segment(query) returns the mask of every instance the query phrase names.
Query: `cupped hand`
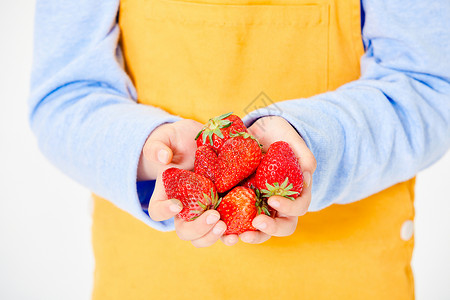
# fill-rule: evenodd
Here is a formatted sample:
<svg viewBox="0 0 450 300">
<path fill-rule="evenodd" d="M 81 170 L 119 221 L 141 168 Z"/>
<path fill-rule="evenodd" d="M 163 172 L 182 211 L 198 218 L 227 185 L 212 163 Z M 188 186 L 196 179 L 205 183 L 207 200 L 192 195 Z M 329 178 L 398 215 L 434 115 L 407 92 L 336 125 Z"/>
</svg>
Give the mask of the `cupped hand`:
<svg viewBox="0 0 450 300">
<path fill-rule="evenodd" d="M 145 143 L 142 150 L 138 168 L 138 172 L 137 177 L 138 181 L 147 180 L 155 180 L 166 168 L 175 167 L 191 170 L 194 166 L 194 161 L 196 146 L 195 138 L 198 132 L 202 129 L 203 125 L 193 120 L 185 119 L 172 123 L 163 124 L 158 127 L 150 134 Z"/>
<path fill-rule="evenodd" d="M 194 246 L 199 247 L 205 247 L 210 246 L 216 242 L 222 235 L 226 229 L 226 225 L 223 221 L 219 221 L 220 216 L 218 212 L 214 210 L 207 211 L 195 220 L 190 222 L 187 222 L 176 216 L 183 208 L 181 202 L 176 199 L 168 199 L 164 189 L 162 178 L 162 172 L 168 168 L 175 167 L 188 170 L 192 170 L 194 167 L 195 152 L 197 147 L 195 140 L 197 133 L 203 128 L 202 124 L 192 120 L 185 119 L 174 123 L 164 124 L 156 128 L 150 135 L 144 145 L 141 155 L 138 168 L 138 180 L 156 180 L 155 189 L 150 200 L 148 210 L 150 217 L 156 221 L 162 221 L 175 217 L 175 227 L 177 235 L 184 240 L 191 241 Z"/>
<path fill-rule="evenodd" d="M 306 213 L 311 202 L 311 195 L 312 175 L 316 168 L 316 160 L 304 141 L 294 128 L 284 118 L 275 116 L 259 118 L 252 126 L 248 128 L 249 133 L 256 137 L 263 146 L 263 151 L 267 152 L 269 145 L 277 141 L 285 141 L 289 144 L 298 158 L 302 169 L 304 180 L 304 186 L 301 195 L 293 201 L 280 196 L 273 196 L 268 199 L 268 204 L 277 211 L 276 217 L 272 218 L 263 214 L 259 215 L 253 220 L 252 225 L 260 231 L 248 231 L 243 233 L 239 236 L 242 241 L 248 243 L 256 244 L 265 242 L 272 236 L 282 237 L 292 235 L 295 231 L 297 226 L 298 218 Z M 238 237 L 235 235 L 222 236 L 222 241 L 228 245 L 232 245 L 238 242 Z"/>
</svg>

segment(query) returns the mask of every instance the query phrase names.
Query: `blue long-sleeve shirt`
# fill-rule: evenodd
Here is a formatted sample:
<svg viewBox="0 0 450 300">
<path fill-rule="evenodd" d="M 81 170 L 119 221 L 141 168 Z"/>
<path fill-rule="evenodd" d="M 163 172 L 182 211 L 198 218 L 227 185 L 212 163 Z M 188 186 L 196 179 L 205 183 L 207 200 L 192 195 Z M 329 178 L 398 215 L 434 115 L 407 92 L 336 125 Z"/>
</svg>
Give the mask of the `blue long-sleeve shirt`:
<svg viewBox="0 0 450 300">
<path fill-rule="evenodd" d="M 334 91 L 309 98 L 285 101 L 276 104 L 282 111 L 282 115 L 295 127 L 315 156 L 318 166 L 313 178 L 313 196 L 310 211 L 320 210 L 334 203 L 348 203 L 361 199 L 411 177 L 440 158 L 450 146 L 450 2 L 446 0 L 437 1 L 399 0 L 363 0 L 365 19 L 362 34 L 366 52 L 361 61 L 361 78 Z M 119 29 L 116 18 L 120 0 L 99 1 L 83 0 L 75 1 L 37 1 L 35 24 L 35 46 L 30 99 L 30 123 L 44 154 L 66 174 L 157 230 L 173 230 L 173 221 L 156 222 L 150 219 L 141 208 L 136 185 L 137 166 L 143 144 L 148 136 L 157 125 L 181 119 L 158 108 L 136 104 L 136 90 L 124 70 L 118 41 Z M 245 120 L 249 124 L 259 117 L 272 114 L 278 110 L 261 109 L 248 115 Z"/>
</svg>

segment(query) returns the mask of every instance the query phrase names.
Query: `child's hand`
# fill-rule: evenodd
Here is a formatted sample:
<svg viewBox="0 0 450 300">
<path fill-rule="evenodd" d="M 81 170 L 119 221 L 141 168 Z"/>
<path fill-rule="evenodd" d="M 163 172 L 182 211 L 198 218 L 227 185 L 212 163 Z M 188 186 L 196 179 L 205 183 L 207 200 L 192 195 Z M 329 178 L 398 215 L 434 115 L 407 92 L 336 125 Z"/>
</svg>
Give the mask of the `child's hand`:
<svg viewBox="0 0 450 300">
<path fill-rule="evenodd" d="M 264 151 L 267 151 L 268 146 L 274 142 L 282 140 L 288 142 L 296 155 L 300 160 L 304 178 L 304 187 L 300 197 L 297 198 L 293 201 L 283 197 L 277 196 L 270 197 L 268 202 L 270 206 L 277 210 L 277 216 L 275 219 L 263 214 L 256 217 L 253 221 L 252 225 L 261 231 L 251 231 L 245 232 L 240 235 L 241 240 L 248 243 L 258 244 L 266 241 L 272 236 L 276 236 L 281 237 L 293 234 L 297 226 L 298 216 L 304 215 L 307 211 L 311 201 L 311 191 L 312 175 L 316 168 L 316 161 L 313 155 L 295 129 L 284 119 L 280 117 L 264 117 L 255 122 L 248 130 L 250 134 L 256 137 L 260 143 L 264 145 Z M 223 242 L 229 246 L 239 241 L 235 235 L 229 235 L 222 238 Z"/>
<path fill-rule="evenodd" d="M 167 199 L 161 175 L 163 171 L 170 167 L 175 167 L 190 170 L 194 168 L 194 163 L 195 153 L 197 146 L 195 140 L 196 135 L 203 128 L 202 124 L 192 120 L 183 120 L 170 124 L 165 124 L 160 126 L 153 131 L 148 138 L 143 148 L 138 169 L 138 180 L 152 180 L 156 179 L 155 189 L 149 203 L 148 211 L 151 218 L 156 221 L 166 220 L 171 218 L 181 211 L 182 207 L 181 202 L 175 199 Z M 209 210 L 193 221 L 187 222 L 175 216 L 175 226 L 177 234 L 181 239 L 191 241 L 194 246 L 199 247 L 205 247 L 210 246 L 218 240 L 226 229 L 226 225 L 223 221 L 219 221 L 220 216 L 218 212 L 214 210 Z"/>
<path fill-rule="evenodd" d="M 194 166 L 194 162 L 196 147 L 195 137 L 199 131 L 203 128 L 202 124 L 193 120 L 185 119 L 172 123 L 164 124 L 156 128 L 149 136 L 143 147 L 139 163 L 137 176 L 139 181 L 146 180 L 153 180 L 157 179 L 158 175 L 168 168 L 175 167 L 191 170 Z"/>
</svg>

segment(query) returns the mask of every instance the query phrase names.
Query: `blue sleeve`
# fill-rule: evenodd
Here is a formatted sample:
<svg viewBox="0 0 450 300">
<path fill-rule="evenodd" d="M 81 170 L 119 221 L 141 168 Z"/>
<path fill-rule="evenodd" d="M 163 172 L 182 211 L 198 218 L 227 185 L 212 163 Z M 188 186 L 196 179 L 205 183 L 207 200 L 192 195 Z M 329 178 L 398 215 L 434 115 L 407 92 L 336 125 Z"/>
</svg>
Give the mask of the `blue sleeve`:
<svg viewBox="0 0 450 300">
<path fill-rule="evenodd" d="M 99 1 L 81 0 L 79 1 L 37 1 L 35 19 L 35 29 L 34 52 L 31 83 L 31 94 L 29 99 L 31 128 L 37 137 L 40 148 L 50 161 L 75 180 L 157 230 L 169 230 L 173 228 L 172 222 L 154 222 L 142 211 L 136 187 L 137 167 L 142 147 L 152 130 L 162 124 L 177 121 L 179 117 L 173 116 L 158 108 L 136 104 L 136 90 L 124 71 L 122 58 L 118 44 L 119 30 L 116 20 L 120 0 Z"/>
<path fill-rule="evenodd" d="M 359 200 L 400 182 L 409 179 L 444 155 L 450 145 L 450 4 L 448 0 L 435 1 L 415 1 L 364 0 L 365 19 L 363 36 L 366 52 L 361 61 L 361 77 L 356 81 L 349 83 L 334 91 L 318 95 L 308 99 L 289 100 L 276 104 L 277 108 L 271 107 L 253 112 L 246 117 L 247 125 L 265 115 L 280 115 L 289 121 L 304 139 L 316 158 L 318 167 L 313 177 L 313 197 L 310 210 L 316 211 L 335 203 L 345 204 Z"/>
</svg>

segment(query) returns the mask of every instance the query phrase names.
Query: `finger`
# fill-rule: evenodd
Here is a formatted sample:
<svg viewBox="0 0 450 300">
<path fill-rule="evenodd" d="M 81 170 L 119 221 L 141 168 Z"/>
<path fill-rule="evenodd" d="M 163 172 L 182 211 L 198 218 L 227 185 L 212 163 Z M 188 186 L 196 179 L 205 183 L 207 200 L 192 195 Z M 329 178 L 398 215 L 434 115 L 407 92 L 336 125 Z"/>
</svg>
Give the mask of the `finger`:
<svg viewBox="0 0 450 300">
<path fill-rule="evenodd" d="M 180 239 L 189 241 L 199 239 L 210 231 L 220 219 L 220 216 L 218 212 L 214 210 L 208 210 L 201 215 L 196 219 L 192 221 L 186 221 L 180 218 L 176 217 L 175 220 L 175 226 L 176 232 Z"/>
<path fill-rule="evenodd" d="M 259 230 L 264 233 L 271 236 L 276 236 L 280 237 L 292 235 L 295 231 L 297 226 L 298 221 L 298 217 L 282 217 L 272 218 L 268 216 L 264 215 L 259 215 L 253 220 L 252 225 Z"/>
<path fill-rule="evenodd" d="M 167 145 L 160 141 L 148 140 L 144 146 L 139 162 L 137 178 L 139 180 L 151 180 L 156 178 L 158 174 L 162 172 L 168 165 L 171 161 L 173 156 L 173 152 Z"/>
<path fill-rule="evenodd" d="M 294 201 L 281 196 L 273 196 L 268 199 L 268 204 L 279 212 L 288 216 L 303 216 L 307 212 L 311 202 L 311 192 L 310 187 L 304 189 L 301 196 L 295 199 Z"/>
<path fill-rule="evenodd" d="M 250 134 L 256 137 L 264 146 L 264 151 L 267 151 L 269 145 L 279 140 L 283 140 L 289 143 L 297 157 L 300 157 L 300 163 L 304 172 L 309 172 L 313 174 L 316 168 L 316 160 L 303 139 L 292 125 L 282 117 L 273 116 L 271 117 L 266 117 L 258 119 L 248 130 Z M 279 134 L 279 128 L 284 128 L 289 130 L 284 130 L 282 135 Z M 272 130 L 277 130 L 276 134 L 273 134 Z"/>
<path fill-rule="evenodd" d="M 218 241 L 225 231 L 227 227 L 226 228 L 226 224 L 222 221 L 218 221 L 214 227 L 205 235 L 198 239 L 194 240 L 191 241 L 194 246 L 198 248 L 208 247 L 212 245 Z"/>
<path fill-rule="evenodd" d="M 162 182 L 161 175 L 159 175 L 156 181 L 155 188 L 153 192 L 152 196 L 149 202 L 148 210 L 150 218 L 156 221 L 160 221 L 169 219 L 173 217 L 181 211 L 183 207 L 180 201 L 176 199 L 168 199 L 163 186 Z"/>
<path fill-rule="evenodd" d="M 167 220 L 173 217 L 179 213 L 182 209 L 182 205 L 180 201 L 176 199 L 170 199 L 168 200 L 158 201 L 151 206 L 148 210 L 150 218 L 155 221 L 160 221 Z"/>
<path fill-rule="evenodd" d="M 290 216 L 301 216 L 306 214 L 311 203 L 312 193 L 311 194 L 312 186 L 312 179 L 310 179 L 309 185 L 304 181 L 303 189 L 301 195 L 294 200 L 294 201 L 284 197 L 278 196 L 273 196 L 268 199 L 268 204 L 280 213 Z"/>
<path fill-rule="evenodd" d="M 267 146 L 278 140 L 283 140 L 288 142 L 299 160 L 303 173 L 303 179 L 304 185 L 302 193 L 296 200 L 291 202 L 287 199 L 278 197 L 271 197 L 269 200 L 269 204 L 278 211 L 289 216 L 299 216 L 306 213 L 311 202 L 311 195 L 312 175 L 316 168 L 317 164 L 313 154 L 309 149 L 304 141 L 295 129 L 284 119 L 280 117 L 274 117 L 266 118 L 267 117 L 258 119 L 249 129 L 249 132 L 257 137 L 261 143 Z M 282 136 L 279 133 L 279 128 L 284 128 Z M 277 128 L 277 132 L 273 132 L 273 128 Z"/>
<path fill-rule="evenodd" d="M 259 244 L 264 242 L 270 239 L 271 236 L 263 232 L 259 231 L 248 231 L 246 232 L 245 232 L 240 235 L 239 236 L 242 241 L 246 243 L 255 244 Z"/>
<path fill-rule="evenodd" d="M 143 150 L 143 155 L 146 160 L 153 163 L 157 163 L 165 165 L 169 164 L 172 160 L 173 156 L 173 152 L 169 146 L 161 140 L 149 139 L 145 144 Z"/>
<path fill-rule="evenodd" d="M 226 245 L 228 246 L 232 246 L 236 244 L 239 240 L 239 237 L 237 235 L 233 234 L 229 235 L 223 235 L 221 238 L 222 242 Z"/>
</svg>

